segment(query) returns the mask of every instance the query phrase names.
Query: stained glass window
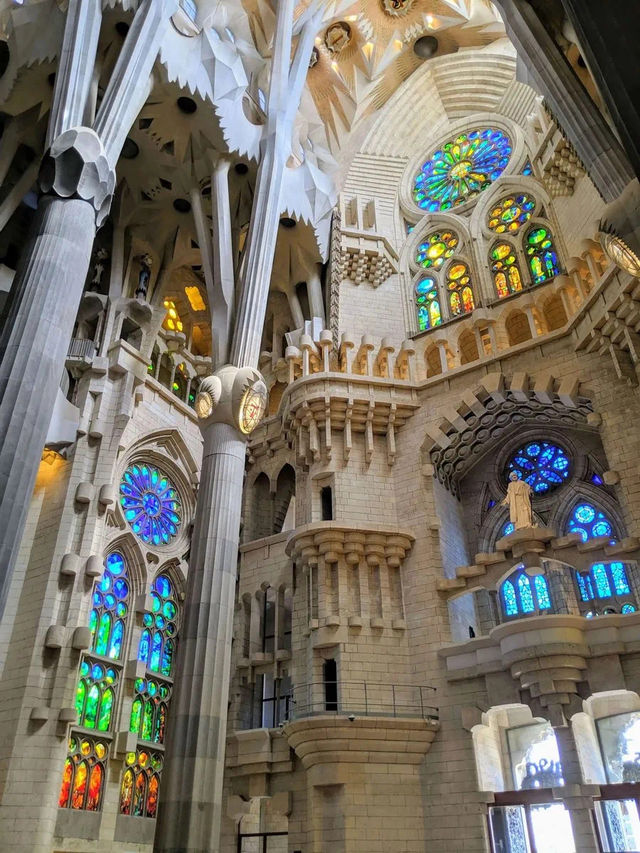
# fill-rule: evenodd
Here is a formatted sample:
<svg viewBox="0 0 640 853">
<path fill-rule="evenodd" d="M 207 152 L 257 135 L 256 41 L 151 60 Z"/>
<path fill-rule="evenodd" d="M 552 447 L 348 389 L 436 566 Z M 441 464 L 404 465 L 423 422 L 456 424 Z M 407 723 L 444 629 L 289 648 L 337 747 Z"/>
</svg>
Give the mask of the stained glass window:
<svg viewBox="0 0 640 853">
<path fill-rule="evenodd" d="M 128 467 L 123 476 L 120 486 L 120 501 L 126 518 L 135 534 L 146 543 L 157 546 L 167 544 L 177 535 L 181 520 L 181 508 L 177 490 L 169 478 L 155 467 L 145 464 L 133 464 Z"/>
<path fill-rule="evenodd" d="M 127 753 L 120 791 L 120 813 L 133 816 L 155 818 L 157 814 L 158 799 L 160 776 L 163 764 L 163 757 L 160 753 L 139 749 L 135 752 Z"/>
<path fill-rule="evenodd" d="M 636 612 L 636 608 L 633 604 L 627 603 L 626 603 L 622 606 L 621 611 L 623 614 Z"/>
<path fill-rule="evenodd" d="M 522 292 L 523 283 L 514 248 L 509 243 L 501 242 L 493 246 L 490 255 L 492 273 L 497 294 L 499 298 L 504 298 L 514 293 Z"/>
<path fill-rule="evenodd" d="M 532 165 L 531 164 L 529 160 L 527 159 L 521 173 L 524 176 L 528 176 L 532 175 L 533 171 Z"/>
<path fill-rule="evenodd" d="M 86 730 L 107 733 L 113 729 L 113 714 L 120 675 L 120 662 L 124 656 L 125 631 L 130 599 L 130 583 L 124 558 L 118 551 L 106 556 L 102 577 L 96 582 L 93 592 L 89 625 L 91 632 L 91 643 L 86 654 L 82 657 L 76 691 L 75 706 L 78 726 Z M 69 740 L 69 752 L 65 763 L 60 801 L 60 807 L 97 811 L 101 806 L 102 789 L 104 783 L 107 748 L 104 743 L 74 732 Z"/>
<path fill-rule="evenodd" d="M 164 740 L 167 719 L 168 705 L 171 698 L 171 685 L 151 679 L 144 679 L 138 678 L 134 683 L 136 694 L 132 707 L 130 722 L 130 731 L 138 735 L 141 740 L 162 744 Z"/>
<path fill-rule="evenodd" d="M 424 163 L 415 179 L 413 197 L 420 209 L 431 212 L 451 209 L 475 197 L 500 176 L 508 164 L 512 149 L 509 137 L 502 131 L 495 129 L 475 129 L 447 142 Z"/>
<path fill-rule="evenodd" d="M 447 285 L 448 295 L 451 312 L 453 316 L 473 311 L 474 307 L 474 300 L 469 270 L 466 264 L 462 262 L 455 262 L 447 269 Z"/>
<path fill-rule="evenodd" d="M 592 601 L 597 598 L 606 599 L 615 596 L 632 595 L 625 567 L 622 562 L 615 561 L 608 564 L 600 563 L 595 563 L 588 573 L 576 573 L 576 578 L 582 602 Z M 622 612 L 632 612 L 627 610 Z"/>
<path fill-rule="evenodd" d="M 437 285 L 434 279 L 429 278 L 425 278 L 416 285 L 416 296 L 418 327 L 420 331 L 425 331 L 441 324 L 442 318 L 438 294 Z"/>
<path fill-rule="evenodd" d="M 516 234 L 524 224 L 529 221 L 536 206 L 535 199 L 525 194 L 510 195 L 500 201 L 490 212 L 488 218 L 488 227 L 497 234 L 511 233 Z"/>
<path fill-rule="evenodd" d="M 537 224 L 527 233 L 525 245 L 534 284 L 538 284 L 555 277 L 561 272 L 551 233 L 548 228 Z"/>
<path fill-rule="evenodd" d="M 513 616 L 518 614 L 518 603 L 514 587 L 511 581 L 507 580 L 502 585 L 502 592 L 505 608 L 506 616 Z"/>
<path fill-rule="evenodd" d="M 93 593 L 93 605 L 90 615 L 89 626 L 92 637 L 90 651 L 98 655 L 117 660 L 121 657 L 125 622 L 128 610 L 129 584 L 124 559 L 120 553 L 114 552 L 106 558 L 104 572 Z"/>
<path fill-rule="evenodd" d="M 416 262 L 421 266 L 427 269 L 431 268 L 436 269 L 440 269 L 446 260 L 452 256 L 459 242 L 458 238 L 453 232 L 445 230 L 439 230 L 427 236 L 424 242 L 422 242 L 418 248 L 416 256 Z"/>
<path fill-rule="evenodd" d="M 505 523 L 504 527 L 503 527 L 501 535 L 505 536 L 509 535 L 514 532 L 515 526 L 513 522 L 510 521 Z"/>
<path fill-rule="evenodd" d="M 110 731 L 111 723 L 111 717 L 115 696 L 115 688 L 117 680 L 117 674 L 115 669 L 90 660 L 86 658 L 81 663 L 79 680 L 76 691 L 76 707 L 78 725 L 88 729 L 96 729 L 102 732 Z"/>
<path fill-rule="evenodd" d="M 74 734 L 69 738 L 68 749 L 68 755 L 64 765 L 62 781 L 59 799 L 59 807 L 90 811 L 98 811 L 101 807 L 105 776 L 105 765 L 108 747 L 106 743 L 90 738 L 84 738 Z"/>
<path fill-rule="evenodd" d="M 143 630 L 139 644 L 138 659 L 145 662 L 147 667 L 151 672 L 158 673 L 166 677 L 172 677 L 175 656 L 177 628 L 178 608 L 174 586 L 167 575 L 161 574 L 154 581 L 151 593 L 152 605 L 152 612 L 145 613 L 143 620 Z"/>
<path fill-rule="evenodd" d="M 505 615 L 509 617 L 532 614 L 538 611 L 551 609 L 551 601 L 546 578 L 542 575 L 531 577 L 520 567 L 509 579 L 505 580 L 501 586 L 502 597 Z"/>
<path fill-rule="evenodd" d="M 167 330 L 182 332 L 183 330 L 183 324 L 178 314 L 176 307 L 175 302 L 166 298 L 163 303 L 167 313 L 163 325 Z"/>
<path fill-rule="evenodd" d="M 560 486 L 567 478 L 570 472 L 570 464 L 566 453 L 557 445 L 547 442 L 532 442 L 518 449 L 507 465 L 506 478 L 513 470 L 531 486 L 534 493 L 540 495 Z"/>
<path fill-rule="evenodd" d="M 579 533 L 583 541 L 596 537 L 613 535 L 613 526 L 609 518 L 601 511 L 591 504 L 585 502 L 577 505 L 574 509 L 568 523 L 568 532 L 572 532 Z"/>
</svg>

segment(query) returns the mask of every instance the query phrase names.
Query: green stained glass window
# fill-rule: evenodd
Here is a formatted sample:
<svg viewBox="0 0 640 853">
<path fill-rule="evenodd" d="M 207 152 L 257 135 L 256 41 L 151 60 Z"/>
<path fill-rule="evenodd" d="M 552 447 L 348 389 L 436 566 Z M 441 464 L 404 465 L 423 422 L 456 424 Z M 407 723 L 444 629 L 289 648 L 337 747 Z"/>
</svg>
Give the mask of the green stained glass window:
<svg viewBox="0 0 640 853">
<path fill-rule="evenodd" d="M 146 613 L 143 619 L 144 629 L 142 633 L 138 651 L 138 659 L 145 662 L 149 670 L 171 678 L 174 658 L 177 629 L 178 605 L 174 586 L 168 575 L 161 574 L 154 581 L 151 592 L 152 605 L 151 612 Z"/>
<path fill-rule="evenodd" d="M 538 284 L 553 278 L 560 273 L 559 264 L 551 233 L 547 227 L 536 225 L 527 233 L 525 243 L 527 256 L 534 284 Z"/>
<path fill-rule="evenodd" d="M 414 181 L 413 196 L 415 202 L 423 211 L 432 212 L 452 209 L 477 196 L 502 174 L 508 164 L 512 151 L 511 142 L 508 136 L 500 130 L 489 128 L 471 130 L 448 141 L 432 154 L 422 166 Z"/>
</svg>

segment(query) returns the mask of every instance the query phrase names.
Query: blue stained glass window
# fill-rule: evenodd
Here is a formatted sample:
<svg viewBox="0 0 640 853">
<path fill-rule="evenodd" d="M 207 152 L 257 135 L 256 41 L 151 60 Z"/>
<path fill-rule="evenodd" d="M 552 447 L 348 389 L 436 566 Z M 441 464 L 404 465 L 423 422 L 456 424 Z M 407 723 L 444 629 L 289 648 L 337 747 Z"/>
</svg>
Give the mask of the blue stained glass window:
<svg viewBox="0 0 640 853">
<path fill-rule="evenodd" d="M 538 574 L 534 579 L 534 585 L 538 602 L 538 608 L 541 610 L 549 609 L 551 605 L 547 582 L 544 576 Z"/>
<path fill-rule="evenodd" d="M 531 442 L 515 452 L 507 466 L 506 477 L 514 471 L 531 486 L 534 493 L 540 495 L 560 486 L 568 478 L 570 471 L 570 464 L 566 453 L 557 445 L 547 442 Z"/>
<path fill-rule="evenodd" d="M 591 481 L 596 485 L 603 485 L 603 481 L 599 475 L 595 474 L 592 475 Z"/>
<path fill-rule="evenodd" d="M 524 176 L 530 176 L 533 172 L 532 166 L 529 160 L 527 159 L 521 173 Z"/>
<path fill-rule="evenodd" d="M 626 603 L 622 606 L 621 611 L 623 614 L 636 612 L 636 608 L 633 604 L 627 603 Z"/>
<path fill-rule="evenodd" d="M 506 615 L 510 616 L 517 615 L 519 611 L 518 608 L 518 604 L 513 584 L 508 580 L 502 584 L 502 592 L 505 608 Z"/>
<path fill-rule="evenodd" d="M 500 176 L 508 164 L 512 150 L 510 138 L 500 130 L 490 128 L 473 130 L 448 141 L 425 162 L 415 179 L 413 194 L 414 201 L 423 210 L 432 212 L 454 208 L 475 197 Z"/>
<path fill-rule="evenodd" d="M 151 591 L 151 611 L 144 614 L 143 619 L 144 628 L 141 638 L 138 653 L 138 659 L 144 661 L 149 670 L 169 677 L 173 675 L 178 627 L 179 610 L 175 586 L 167 575 L 161 574 L 154 580 Z"/>
<path fill-rule="evenodd" d="M 126 577 L 124 559 L 120 553 L 114 552 L 106 557 L 103 575 L 96 584 L 92 598 L 93 606 L 89 619 L 89 625 L 92 636 L 90 652 L 116 660 L 121 657 L 124 635 L 124 619 L 127 613 L 127 602 L 129 594 L 129 587 Z"/>
<path fill-rule="evenodd" d="M 613 536 L 613 526 L 610 520 L 606 515 L 591 504 L 587 503 L 580 503 L 574 509 L 571 515 L 568 525 L 568 532 L 576 532 L 581 535 L 582 541 L 586 541 L 591 538 L 601 536 Z"/>
<path fill-rule="evenodd" d="M 505 524 L 502 530 L 502 536 L 506 536 L 509 535 L 514 532 L 515 528 L 514 523 L 509 521 L 510 522 L 505 523 Z"/>
<path fill-rule="evenodd" d="M 589 587 L 591 587 L 590 578 L 580 573 L 577 573 L 576 576 L 579 590 L 582 601 L 586 602 L 593 599 L 593 591 L 587 587 L 587 580 L 589 580 Z"/>
<path fill-rule="evenodd" d="M 430 278 L 425 278 L 418 283 L 415 288 L 416 294 L 418 325 L 420 331 L 424 331 L 441 324 L 442 318 L 436 282 Z"/>
<path fill-rule="evenodd" d="M 601 563 L 597 563 L 592 566 L 591 573 L 595 583 L 597 595 L 600 598 L 606 598 L 611 597 L 612 593 L 605 566 Z"/>
<path fill-rule="evenodd" d="M 630 594 L 630 589 L 624 565 L 620 562 L 612 562 L 610 565 L 610 571 L 613 582 L 615 593 L 618 595 Z"/>
<path fill-rule="evenodd" d="M 145 464 L 132 464 L 124 473 L 120 486 L 120 501 L 126 518 L 135 534 L 145 543 L 156 546 L 168 544 L 177 534 L 181 523 L 181 508 L 177 490 L 168 477 L 156 468 Z"/>
<path fill-rule="evenodd" d="M 551 608 L 551 601 L 546 578 L 541 575 L 530 577 L 524 570 L 521 564 L 511 578 L 503 582 L 501 589 L 505 614 L 508 617 L 533 614 L 537 611 L 547 610 Z"/>
<path fill-rule="evenodd" d="M 532 613 L 535 609 L 534 602 L 530 584 L 530 580 L 523 572 L 518 579 L 518 584 L 521 602 L 521 608 L 523 613 Z"/>
</svg>

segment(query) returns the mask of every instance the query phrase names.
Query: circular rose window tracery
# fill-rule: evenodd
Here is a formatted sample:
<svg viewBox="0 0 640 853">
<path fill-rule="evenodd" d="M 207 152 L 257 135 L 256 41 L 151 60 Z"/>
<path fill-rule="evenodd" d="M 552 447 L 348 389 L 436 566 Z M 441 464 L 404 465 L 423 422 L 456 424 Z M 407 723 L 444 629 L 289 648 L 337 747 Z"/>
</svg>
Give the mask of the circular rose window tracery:
<svg viewBox="0 0 640 853">
<path fill-rule="evenodd" d="M 178 492 L 168 476 L 155 467 L 147 464 L 132 464 L 126 469 L 120 484 L 120 501 L 126 519 L 135 534 L 145 543 L 155 546 L 169 544 L 177 534 L 181 523 L 181 509 Z"/>
<path fill-rule="evenodd" d="M 477 196 L 502 174 L 508 163 L 512 151 L 511 140 L 502 130 L 489 129 L 475 129 L 446 142 L 442 147 L 435 151 L 423 165 L 414 182 L 413 197 L 416 204 L 425 211 L 434 212 L 454 208 Z"/>
</svg>

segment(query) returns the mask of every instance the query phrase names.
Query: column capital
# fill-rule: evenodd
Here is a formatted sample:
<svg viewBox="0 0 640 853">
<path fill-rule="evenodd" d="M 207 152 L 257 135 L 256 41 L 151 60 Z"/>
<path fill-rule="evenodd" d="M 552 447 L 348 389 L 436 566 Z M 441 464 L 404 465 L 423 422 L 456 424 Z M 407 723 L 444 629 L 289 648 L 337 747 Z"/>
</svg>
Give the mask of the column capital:
<svg viewBox="0 0 640 853">
<path fill-rule="evenodd" d="M 95 131 L 86 127 L 76 127 L 63 132 L 54 141 L 45 154 L 40 168 L 39 181 L 40 188 L 43 194 L 56 196 L 62 199 L 77 199 L 89 202 L 95 209 L 97 226 L 102 225 L 109 211 L 115 187 L 115 172 L 109 165 L 101 140 Z"/>
</svg>

